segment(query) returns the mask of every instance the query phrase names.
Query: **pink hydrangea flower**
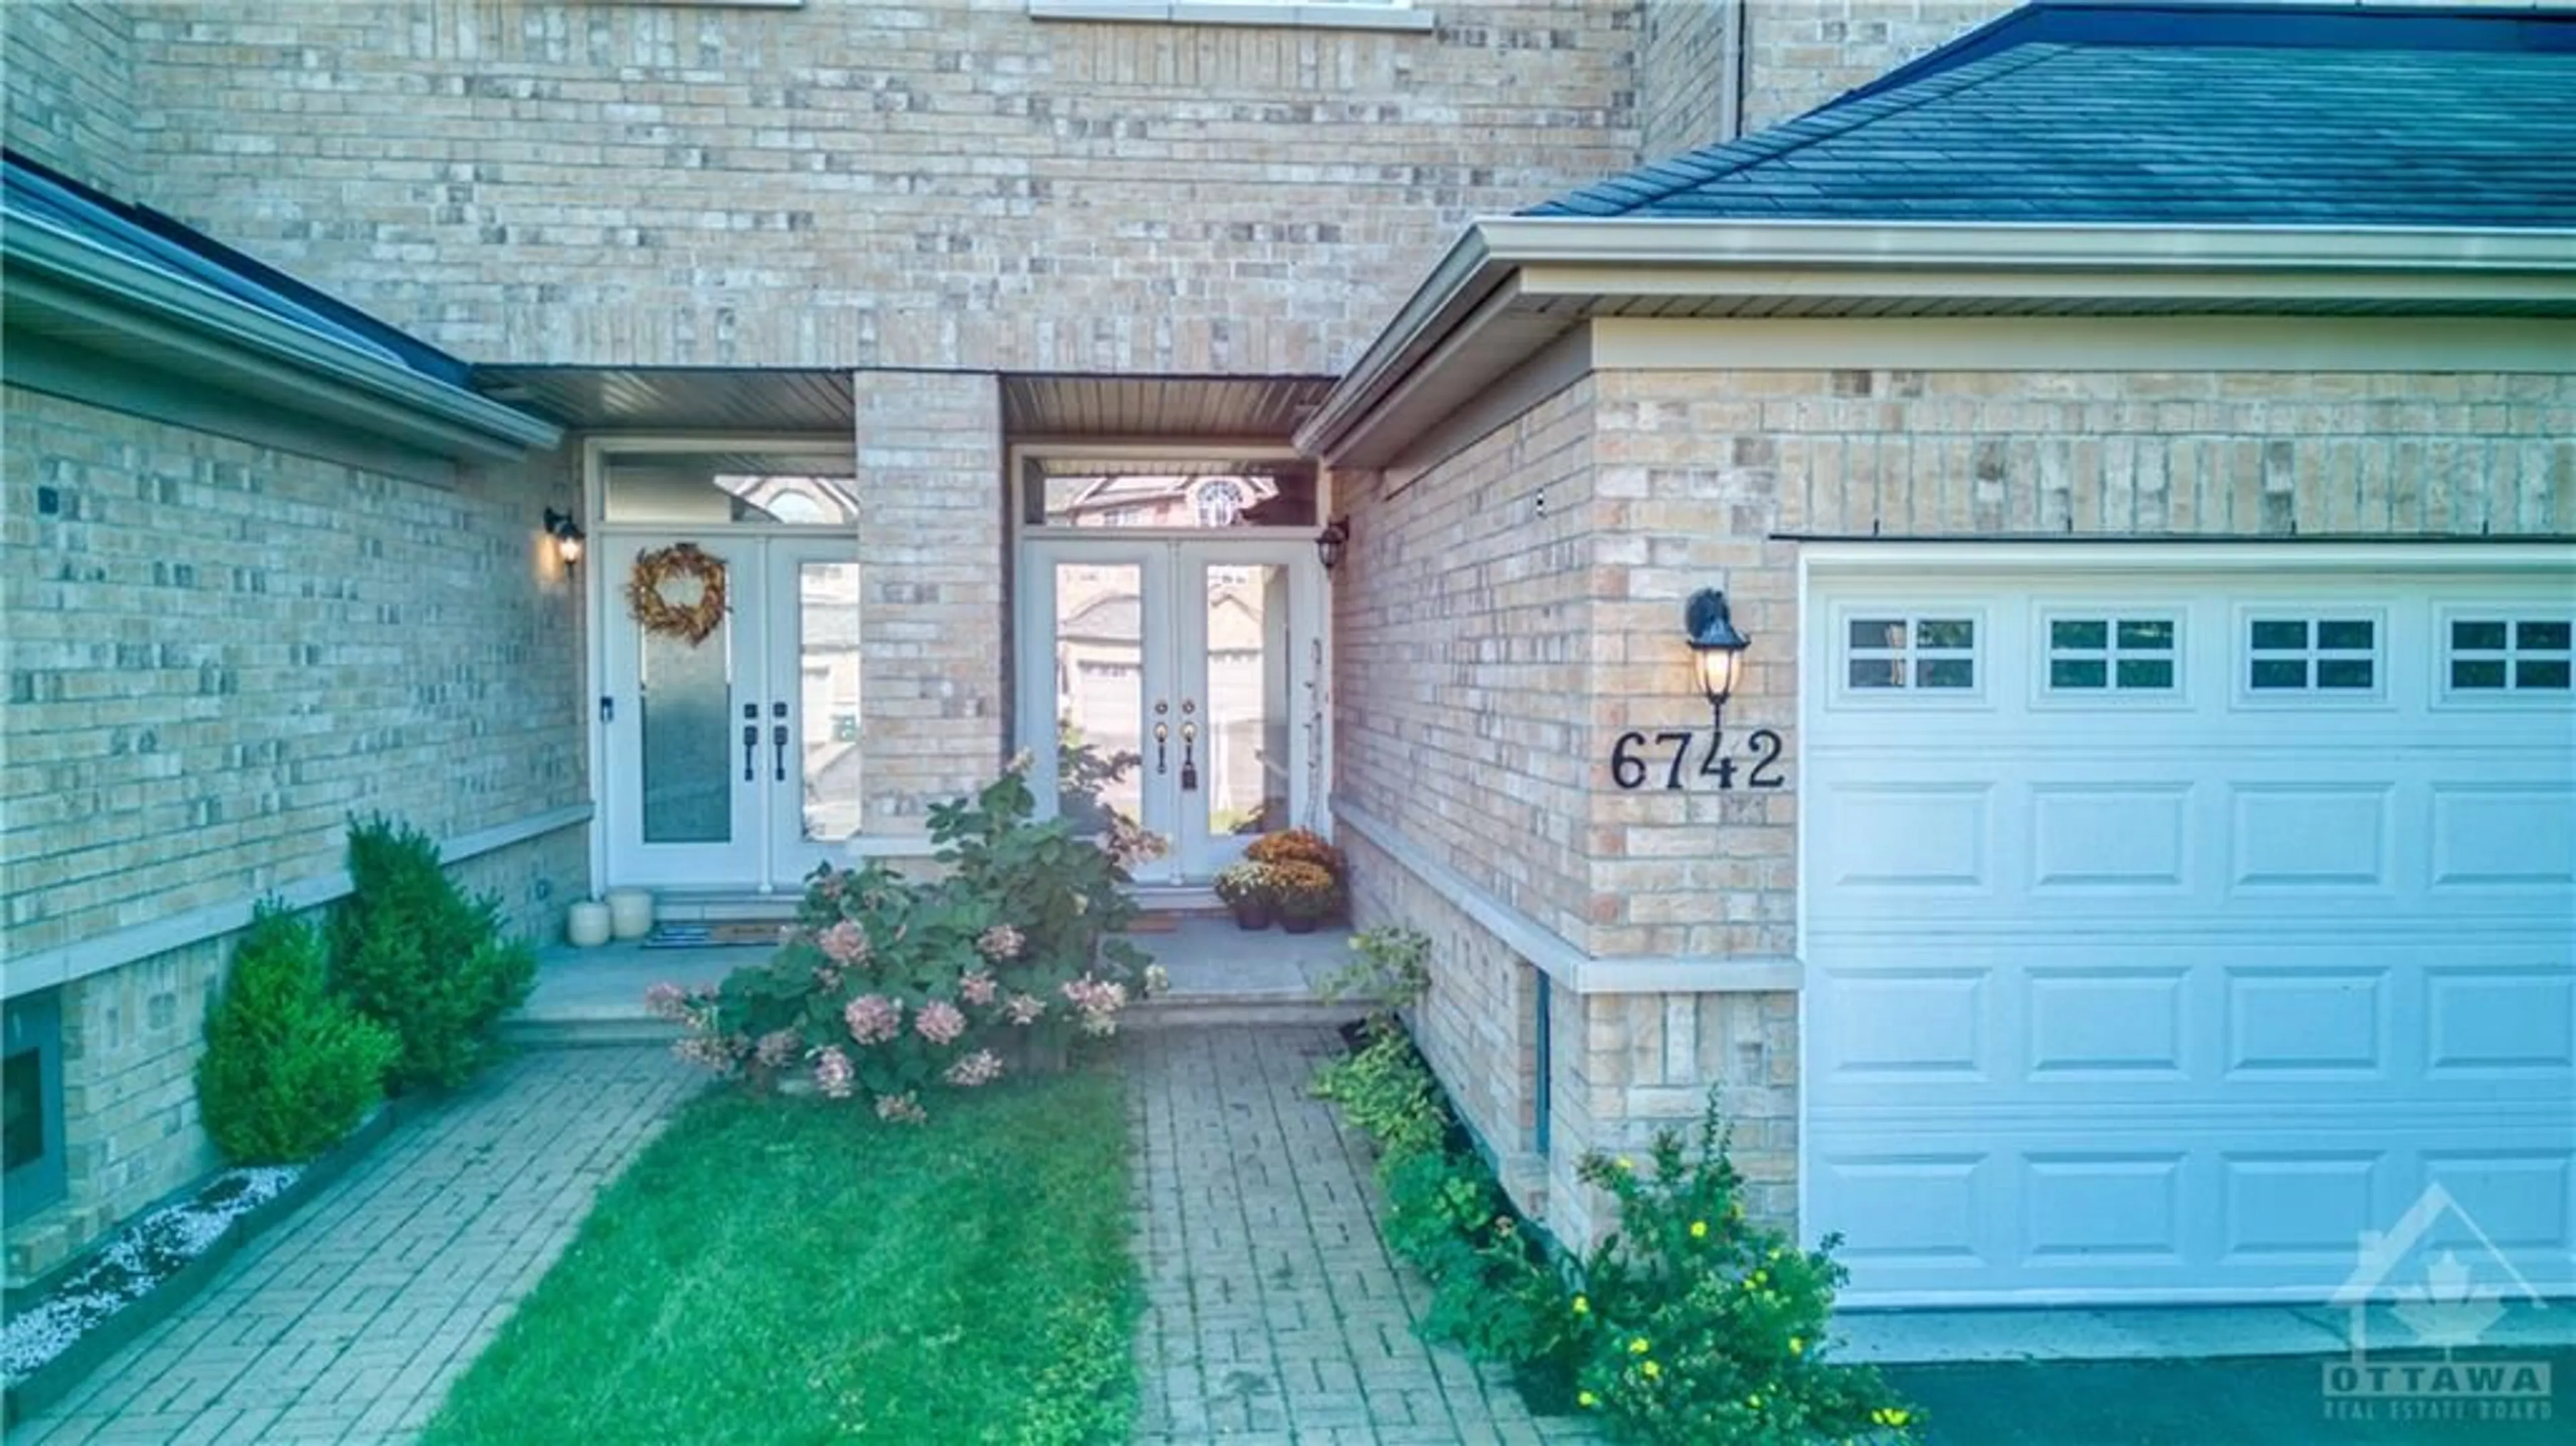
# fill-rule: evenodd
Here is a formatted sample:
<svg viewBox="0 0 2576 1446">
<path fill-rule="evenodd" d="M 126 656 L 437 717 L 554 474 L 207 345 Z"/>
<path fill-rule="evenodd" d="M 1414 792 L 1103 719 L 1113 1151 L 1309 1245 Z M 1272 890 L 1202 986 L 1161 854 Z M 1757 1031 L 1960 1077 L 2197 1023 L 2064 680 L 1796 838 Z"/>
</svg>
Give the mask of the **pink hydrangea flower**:
<svg viewBox="0 0 2576 1446">
<path fill-rule="evenodd" d="M 845 919 L 834 924 L 817 936 L 817 945 L 834 963 L 845 966 L 854 964 L 866 958 L 870 947 L 866 934 L 855 922 Z"/>
<path fill-rule="evenodd" d="M 1087 1034 L 1106 1036 L 1115 1032 L 1115 1014 L 1126 1004 L 1126 991 L 1122 985 L 1086 975 L 1063 984 L 1062 992 L 1079 1014 L 1079 1027 Z"/>
<path fill-rule="evenodd" d="M 793 1029 L 780 1029 L 761 1036 L 755 1045 L 753 1056 L 757 1063 L 765 1068 L 775 1069 L 784 1067 L 796 1059 L 801 1045 L 801 1039 Z"/>
<path fill-rule="evenodd" d="M 999 962 L 1016 958 L 1025 947 L 1025 938 L 1018 929 L 1003 923 L 984 930 L 977 940 L 976 948 L 988 960 Z"/>
<path fill-rule="evenodd" d="M 1004 1014 L 1013 1025 L 1031 1025 L 1044 1015 L 1047 1006 L 1040 998 L 1023 993 L 1014 993 L 1003 1006 Z"/>
<path fill-rule="evenodd" d="M 657 1018 L 678 1022 L 686 1020 L 688 1012 L 688 994 L 675 983 L 661 982 L 651 985 L 644 993 L 644 1004 L 650 1014 Z"/>
<path fill-rule="evenodd" d="M 1005 1069 L 1002 1060 L 990 1050 L 978 1050 L 953 1062 L 945 1072 L 944 1077 L 949 1084 L 961 1088 L 975 1088 L 999 1078 Z"/>
<path fill-rule="evenodd" d="M 875 1103 L 876 1113 L 881 1120 L 912 1124 L 926 1123 L 927 1114 L 913 1093 L 908 1092 L 900 1095 L 880 1096 Z"/>
<path fill-rule="evenodd" d="M 932 1000 L 917 1011 L 914 1023 L 915 1031 L 931 1042 L 944 1045 L 953 1042 L 963 1034 L 968 1026 L 967 1018 L 955 1005 L 943 1000 Z"/>
<path fill-rule="evenodd" d="M 997 995 L 997 983 L 992 975 L 978 972 L 962 976 L 960 983 L 960 995 L 967 1003 L 980 1007 L 991 1005 Z"/>
<path fill-rule="evenodd" d="M 735 1058 L 722 1037 L 700 1032 L 687 1035 L 673 1044 L 673 1054 L 685 1063 L 715 1071 L 730 1070 Z"/>
<path fill-rule="evenodd" d="M 849 1098 L 854 1092 L 855 1072 L 849 1057 L 837 1047 L 827 1046 L 816 1051 L 813 1068 L 815 1082 L 819 1092 L 827 1098 L 838 1099 Z"/>
<path fill-rule="evenodd" d="M 862 1045 L 872 1045 L 894 1038 L 901 1028 L 902 1008 L 900 1002 L 870 993 L 851 1000 L 844 1010 L 844 1019 L 855 1041 Z"/>
</svg>

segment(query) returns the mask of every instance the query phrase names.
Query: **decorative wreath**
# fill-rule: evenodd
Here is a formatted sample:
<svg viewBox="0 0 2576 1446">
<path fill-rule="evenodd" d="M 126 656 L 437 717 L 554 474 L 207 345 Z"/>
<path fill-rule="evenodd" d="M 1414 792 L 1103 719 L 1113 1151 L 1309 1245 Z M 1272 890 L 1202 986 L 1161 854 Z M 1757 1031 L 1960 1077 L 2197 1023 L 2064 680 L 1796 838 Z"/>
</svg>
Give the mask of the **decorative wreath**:
<svg viewBox="0 0 2576 1446">
<path fill-rule="evenodd" d="M 694 647 L 720 626 L 727 607 L 725 563 L 686 541 L 671 546 L 638 556 L 625 591 L 632 615 L 647 632 L 681 637 Z M 673 579 L 696 578 L 700 588 L 694 601 L 685 605 L 672 601 L 664 589 Z"/>
</svg>

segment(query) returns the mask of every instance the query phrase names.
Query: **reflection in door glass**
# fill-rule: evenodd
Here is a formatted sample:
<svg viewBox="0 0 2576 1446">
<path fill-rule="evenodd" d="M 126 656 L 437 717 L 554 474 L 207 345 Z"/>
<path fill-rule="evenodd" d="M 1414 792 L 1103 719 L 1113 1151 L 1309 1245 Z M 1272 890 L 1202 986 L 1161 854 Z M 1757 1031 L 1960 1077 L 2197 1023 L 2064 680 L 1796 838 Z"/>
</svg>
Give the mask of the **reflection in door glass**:
<svg viewBox="0 0 2576 1446">
<path fill-rule="evenodd" d="M 1289 740 L 1291 727 L 1288 568 L 1278 564 L 1242 566 L 1217 565 L 1206 568 L 1207 708 L 1207 827 L 1211 836 L 1260 834 L 1289 826 Z"/>
<path fill-rule="evenodd" d="M 639 709 L 642 838 L 645 843 L 723 843 L 732 839 L 733 740 L 728 665 L 731 627 L 721 626 L 701 642 L 639 630 Z"/>
<path fill-rule="evenodd" d="M 1148 767 L 1143 668 L 1142 566 L 1059 563 L 1055 569 L 1055 693 L 1061 762 L 1059 767 L 1060 811 L 1083 833 L 1106 829 L 1111 812 L 1141 826 L 1142 772 Z"/>
<path fill-rule="evenodd" d="M 799 568 L 798 629 L 802 757 L 802 827 L 805 840 L 828 843 L 843 841 L 860 832 L 862 820 L 860 718 L 859 568 L 853 563 L 804 562 Z"/>
</svg>

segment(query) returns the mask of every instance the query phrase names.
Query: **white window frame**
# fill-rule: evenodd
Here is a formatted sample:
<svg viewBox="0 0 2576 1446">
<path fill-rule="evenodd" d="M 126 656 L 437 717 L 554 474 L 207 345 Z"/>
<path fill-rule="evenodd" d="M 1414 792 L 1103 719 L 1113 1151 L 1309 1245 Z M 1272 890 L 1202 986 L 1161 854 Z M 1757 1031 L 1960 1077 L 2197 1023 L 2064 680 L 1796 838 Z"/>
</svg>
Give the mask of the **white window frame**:
<svg viewBox="0 0 2576 1446">
<path fill-rule="evenodd" d="M 2347 705 L 2384 705 L 2388 699 L 2390 618 L 2384 608 L 2326 603 L 2267 600 L 2240 603 L 2235 610 L 2230 662 L 2236 703 L 2245 707 L 2306 707 Z M 2325 688 L 2316 683 L 2318 663 L 2366 657 L 2372 668 L 2369 688 Z M 2320 623 L 2365 622 L 2371 627 L 2372 645 L 2366 654 L 2355 650 L 2321 648 L 2317 640 Z M 2253 629 L 2258 622 L 2299 622 L 2306 625 L 2306 643 L 2297 651 L 2254 648 Z M 2253 681 L 2256 661 L 2294 659 L 2304 663 L 2306 680 L 2299 688 L 2256 688 Z"/>
<path fill-rule="evenodd" d="M 2178 704 L 2188 702 L 2187 610 L 2176 603 L 2103 603 L 2047 604 L 2038 609 L 2033 631 L 2034 701 L 2058 705 L 2107 705 L 2130 707 Z M 2118 683 L 2118 664 L 2123 661 L 2166 660 L 2173 666 L 2170 684 L 2159 688 L 2123 686 Z M 2122 649 L 2117 631 L 2124 622 L 2162 622 L 2171 629 L 2172 645 L 2164 649 Z M 2104 649 L 2060 649 L 2053 638 L 2056 624 L 2095 621 L 2107 627 Z M 2104 662 L 2106 678 L 2102 687 L 2062 687 L 2054 681 L 2054 664 L 2061 659 Z"/>
<path fill-rule="evenodd" d="M 2520 664 L 2526 658 L 2538 661 L 2576 662 L 2569 649 L 2525 649 L 2520 642 L 2520 627 L 2527 623 L 2555 623 L 2569 626 L 2576 633 L 2576 613 L 2550 613 L 2465 603 L 2435 609 L 2434 662 L 2435 698 L 2440 703 L 2484 707 L 2576 704 L 2576 688 L 2525 688 L 2518 685 Z M 2453 643 L 2453 627 L 2459 623 L 2501 623 L 2507 630 L 2503 649 L 2462 649 Z M 2496 661 L 2506 666 L 2505 683 L 2497 687 L 2462 687 L 2453 683 L 2453 663 L 2460 661 Z"/>
<path fill-rule="evenodd" d="M 1982 605 L 1915 602 L 1838 602 L 1832 610 L 1830 660 L 1833 697 L 1838 705 L 1921 707 L 1986 704 L 1991 675 L 1993 630 L 1988 609 Z M 1905 682 L 1889 687 L 1854 686 L 1851 681 L 1851 664 L 1861 659 L 1903 659 Z M 1917 680 L 1922 661 L 1965 659 L 1971 666 L 1971 685 L 1963 688 L 1922 687 Z M 1896 649 L 1854 646 L 1850 630 L 1855 621 L 1901 621 L 1906 641 Z M 1965 621 L 1971 628 L 1971 645 L 1965 649 L 1923 648 L 1915 640 L 1922 624 Z"/>
<path fill-rule="evenodd" d="M 1028 0 L 1028 15 L 1035 21 L 1083 21 L 1429 32 L 1436 28 L 1435 16 L 1408 0 Z"/>
</svg>

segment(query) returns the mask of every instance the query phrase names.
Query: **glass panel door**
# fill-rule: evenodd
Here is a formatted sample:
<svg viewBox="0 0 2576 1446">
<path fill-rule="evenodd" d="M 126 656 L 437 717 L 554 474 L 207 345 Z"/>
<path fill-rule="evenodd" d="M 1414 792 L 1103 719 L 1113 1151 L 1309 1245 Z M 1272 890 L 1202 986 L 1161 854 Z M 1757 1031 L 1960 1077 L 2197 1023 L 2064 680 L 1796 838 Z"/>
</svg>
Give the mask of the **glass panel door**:
<svg viewBox="0 0 2576 1446">
<path fill-rule="evenodd" d="M 714 631 L 698 641 L 641 627 L 622 595 L 611 595 L 606 619 L 604 673 L 609 700 L 605 725 L 610 857 L 615 882 L 649 884 L 728 882 L 756 877 L 761 844 L 757 794 L 742 785 L 759 764 L 756 734 L 765 727 L 754 692 L 759 670 L 756 636 L 739 605 L 728 609 Z M 716 538 L 701 545 L 722 564 L 731 597 L 758 596 L 760 561 L 757 543 Z M 630 576 L 639 557 L 694 538 L 626 535 L 599 547 L 595 554 L 615 579 Z M 682 607 L 693 601 L 699 585 L 691 579 L 672 579 L 663 588 L 665 600 Z"/>
<path fill-rule="evenodd" d="M 768 685 L 764 744 L 772 850 L 769 872 L 771 881 L 784 888 L 826 860 L 842 860 L 845 843 L 863 831 L 860 572 L 851 538 L 779 538 L 767 542 Z"/>
<path fill-rule="evenodd" d="M 1204 880 L 1234 860 L 1261 834 L 1292 827 L 1309 804 L 1311 749 L 1320 732 L 1320 650 L 1311 646 L 1320 620 L 1307 572 L 1314 567 L 1313 548 L 1293 543 L 1181 543 L 1176 545 L 1177 677 L 1189 768 L 1180 781 L 1176 850 L 1184 876 Z"/>
<path fill-rule="evenodd" d="M 1181 722 L 1168 681 L 1170 650 L 1169 547 L 1160 543 L 1118 545 L 1031 543 L 1022 574 L 1019 735 L 1033 756 L 1032 781 L 1043 811 L 1062 813 L 1084 833 L 1105 832 L 1115 817 L 1171 838 L 1182 757 Z M 1168 881 L 1176 864 L 1168 857 L 1136 866 L 1139 881 Z"/>
</svg>

